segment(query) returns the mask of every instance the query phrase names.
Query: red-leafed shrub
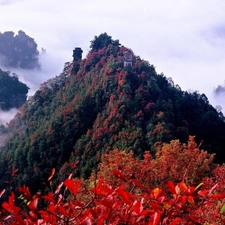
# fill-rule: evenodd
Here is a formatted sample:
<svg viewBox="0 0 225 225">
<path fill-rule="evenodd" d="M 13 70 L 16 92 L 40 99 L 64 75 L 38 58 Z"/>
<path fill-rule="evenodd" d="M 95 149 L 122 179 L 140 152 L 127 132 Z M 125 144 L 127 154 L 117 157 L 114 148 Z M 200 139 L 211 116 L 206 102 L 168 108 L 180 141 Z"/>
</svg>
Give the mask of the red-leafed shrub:
<svg viewBox="0 0 225 225">
<path fill-rule="evenodd" d="M 51 189 L 48 193 L 42 194 L 41 193 L 31 194 L 28 187 L 24 186 L 17 188 L 21 195 L 19 198 L 12 191 L 7 200 L 1 205 L 0 212 L 0 225 L 6 224 L 37 225 L 75 224 L 82 225 L 96 224 L 97 225 L 113 224 L 146 225 L 170 225 L 225 224 L 225 219 L 224 215 L 225 209 L 225 195 L 222 186 L 224 179 L 222 175 L 224 171 L 224 166 L 219 166 L 215 168 L 210 178 L 204 176 L 210 172 L 210 166 L 213 156 L 199 149 L 194 141 L 194 137 L 190 137 L 188 144 L 182 144 L 177 141 L 172 141 L 171 143 L 157 146 L 158 152 L 154 158 L 146 151 L 143 161 L 134 157 L 132 152 L 119 151 L 115 150 L 111 153 L 102 156 L 102 162 L 99 166 L 99 169 L 93 173 L 89 180 L 73 179 L 71 174 L 64 182 L 61 182 L 53 191 L 52 184 L 52 180 L 56 172 L 54 167 L 48 179 Z M 5 189 L 0 193 L 0 197 L 4 196 Z"/>
<path fill-rule="evenodd" d="M 224 209 L 222 208 L 217 218 L 214 217 L 216 209 L 209 206 L 214 202 L 224 198 L 225 195 L 213 193 L 216 185 L 209 190 L 201 189 L 202 184 L 196 186 L 188 186 L 183 181 L 175 185 L 172 181 L 168 181 L 164 190 L 158 188 L 150 189 L 144 186 L 135 179 L 132 180 L 134 188 L 141 190 L 141 192 L 134 194 L 127 190 L 125 183 L 114 188 L 101 179 L 98 182 L 92 189 L 83 193 L 83 198 L 87 197 L 88 201 L 83 201 L 78 197 L 81 186 L 81 180 L 74 181 L 68 178 L 58 186 L 55 192 L 50 192 L 46 195 L 37 194 L 31 197 L 28 187 L 20 187 L 22 203 L 18 206 L 14 205 L 15 197 L 13 191 L 10 195 L 8 201 L 2 204 L 0 217 L 0 224 L 43 224 L 47 225 L 62 224 L 100 224 L 126 224 L 133 225 L 140 224 L 147 225 L 168 224 L 172 225 L 185 224 L 224 224 L 225 221 L 222 216 Z M 125 177 L 121 171 L 112 172 L 123 181 Z M 70 195 L 66 198 L 66 193 L 68 190 Z M 207 217 L 201 216 L 207 212 Z M 42 202 L 42 208 L 38 205 Z M 43 207 L 43 201 L 46 203 Z M 211 211 L 206 208 L 209 207 Z"/>
</svg>

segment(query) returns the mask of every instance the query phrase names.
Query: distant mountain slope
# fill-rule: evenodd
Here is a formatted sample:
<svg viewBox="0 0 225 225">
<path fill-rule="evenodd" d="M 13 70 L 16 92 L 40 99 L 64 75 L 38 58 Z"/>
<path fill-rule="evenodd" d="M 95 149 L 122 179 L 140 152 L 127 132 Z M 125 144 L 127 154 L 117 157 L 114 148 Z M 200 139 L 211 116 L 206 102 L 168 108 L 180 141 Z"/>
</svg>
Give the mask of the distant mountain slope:
<svg viewBox="0 0 225 225">
<path fill-rule="evenodd" d="M 9 72 L 2 71 L 0 68 L 0 109 L 3 110 L 8 110 L 12 108 L 18 108 L 22 106 L 26 101 L 27 97 L 27 94 L 29 89 L 25 83 L 20 82 L 16 74 L 11 75 Z"/>
<path fill-rule="evenodd" d="M 195 135 L 198 142 L 202 141 L 202 147 L 210 152 L 217 152 L 217 161 L 223 162 L 225 154 L 225 125 L 223 115 L 218 113 L 209 103 L 205 94 L 184 92 L 169 79 L 162 75 L 157 74 L 153 66 L 133 54 L 132 66 L 124 67 L 124 55 L 129 49 L 120 45 L 118 41 L 114 41 L 105 33 L 101 38 L 100 45 L 92 42 L 92 49 L 85 59 L 67 64 L 61 75 L 44 83 L 39 91 L 27 101 L 20 113 L 10 124 L 13 135 L 1 152 L 0 170 L 1 186 L 4 186 L 4 181 L 11 179 L 6 172 L 15 169 L 19 171 L 14 181 L 20 184 L 25 183 L 37 190 L 37 179 L 39 184 L 45 181 L 52 167 L 56 167 L 59 180 L 64 178 L 72 170 L 74 161 L 79 160 L 79 175 L 87 177 L 99 161 L 103 152 L 108 152 L 113 149 L 126 150 L 132 150 L 141 158 L 144 151 L 148 150 L 155 153 L 155 144 L 179 138 L 183 142 L 187 142 L 189 135 Z M 94 41 L 100 41 L 97 36 Z"/>
<path fill-rule="evenodd" d="M 16 35 L 11 31 L 6 31 L 8 32 L 0 33 L 0 64 L 3 66 L 13 68 L 18 68 L 29 69 L 40 68 L 38 56 L 39 58 L 39 53 L 37 49 L 37 45 L 33 38 L 29 37 L 24 31 L 19 31 L 17 35 Z"/>
</svg>

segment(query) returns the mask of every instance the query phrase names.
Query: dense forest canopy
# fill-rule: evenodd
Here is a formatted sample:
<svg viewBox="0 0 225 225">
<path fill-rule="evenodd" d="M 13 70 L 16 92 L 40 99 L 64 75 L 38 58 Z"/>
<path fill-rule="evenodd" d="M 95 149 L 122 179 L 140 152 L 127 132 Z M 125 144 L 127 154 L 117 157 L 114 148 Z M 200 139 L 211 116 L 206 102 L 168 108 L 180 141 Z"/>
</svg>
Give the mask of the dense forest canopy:
<svg viewBox="0 0 225 225">
<path fill-rule="evenodd" d="M 25 32 L 20 30 L 16 36 L 13 31 L 9 31 L 2 33 L 0 33 L 0 63 L 2 66 L 15 68 L 32 69 L 36 68 L 40 68 L 39 61 L 38 62 L 39 53 L 37 49 L 37 45 L 33 38 L 29 37 Z"/>
<path fill-rule="evenodd" d="M 23 83 L 19 81 L 18 77 L 15 73 L 11 76 L 9 72 L 2 71 L 0 68 L 0 109 L 4 110 L 8 110 L 12 108 L 18 108 L 22 106 L 26 101 L 27 97 L 27 94 L 29 89 L 26 84 Z"/>
<path fill-rule="evenodd" d="M 111 36 L 109 36 L 106 32 L 99 35 L 100 36 L 96 36 L 95 35 L 94 40 L 91 41 L 91 46 L 90 44 L 91 51 L 97 51 L 105 47 L 106 47 L 111 44 L 112 45 L 116 46 L 120 46 L 119 40 L 113 40 Z"/>
<path fill-rule="evenodd" d="M 108 153 L 115 149 L 127 151 L 131 151 L 141 159 L 146 150 L 150 152 L 154 158 L 157 153 L 157 146 L 161 143 L 168 143 L 174 139 L 178 139 L 183 143 L 187 143 L 189 135 L 196 135 L 196 140 L 203 148 L 211 153 L 215 153 L 217 162 L 224 162 L 225 156 L 225 126 L 223 114 L 218 112 L 214 107 L 210 105 L 206 96 L 197 92 L 190 93 L 182 90 L 170 79 L 161 74 L 157 74 L 153 65 L 146 61 L 134 55 L 132 66 L 124 67 L 124 52 L 129 49 L 120 45 L 118 41 L 113 41 L 111 37 L 104 33 L 94 39 L 91 43 L 92 48 L 85 59 L 78 62 L 67 63 L 62 74 L 44 83 L 34 96 L 29 99 L 23 107 L 20 114 L 9 124 L 13 134 L 4 148 L 0 151 L 0 175 L 1 179 L 0 188 L 6 186 L 5 182 L 12 179 L 7 171 L 18 170 L 13 185 L 19 185 L 27 184 L 34 190 L 40 189 L 54 166 L 58 172 L 58 180 L 64 179 L 73 169 L 74 162 L 80 161 L 76 175 L 87 178 L 100 162 L 103 153 Z"/>
</svg>

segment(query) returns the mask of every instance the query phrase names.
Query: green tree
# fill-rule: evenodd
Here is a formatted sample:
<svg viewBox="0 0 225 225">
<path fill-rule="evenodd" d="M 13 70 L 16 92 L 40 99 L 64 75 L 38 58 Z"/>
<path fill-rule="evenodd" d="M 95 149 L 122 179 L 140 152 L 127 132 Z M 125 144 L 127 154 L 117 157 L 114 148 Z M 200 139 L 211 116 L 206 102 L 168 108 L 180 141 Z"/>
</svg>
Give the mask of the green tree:
<svg viewBox="0 0 225 225">
<path fill-rule="evenodd" d="M 100 36 L 96 36 L 95 35 L 94 40 L 91 41 L 91 46 L 90 44 L 91 51 L 98 51 L 98 50 L 108 46 L 108 45 L 113 44 L 115 46 L 121 45 L 119 44 L 119 40 L 116 40 L 114 41 L 111 36 L 109 36 L 106 32 L 99 35 Z"/>
</svg>

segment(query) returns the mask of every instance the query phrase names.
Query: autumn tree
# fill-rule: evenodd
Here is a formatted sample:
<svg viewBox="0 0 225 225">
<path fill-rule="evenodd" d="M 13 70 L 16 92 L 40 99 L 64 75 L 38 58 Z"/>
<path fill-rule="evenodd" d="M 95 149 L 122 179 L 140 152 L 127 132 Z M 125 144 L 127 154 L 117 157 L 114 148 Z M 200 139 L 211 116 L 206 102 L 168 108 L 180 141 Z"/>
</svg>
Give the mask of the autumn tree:
<svg viewBox="0 0 225 225">
<path fill-rule="evenodd" d="M 205 150 L 200 150 L 194 140 L 194 136 L 190 136 L 187 144 L 180 143 L 179 140 L 174 140 L 167 144 L 156 143 L 157 152 L 154 158 L 147 150 L 144 155 L 144 159 L 140 160 L 134 156 L 132 151 L 129 152 L 114 150 L 108 154 L 103 155 L 102 161 L 99 165 L 99 170 L 93 173 L 90 179 L 95 180 L 97 174 L 97 178 L 102 178 L 112 186 L 121 184 L 121 182 L 127 182 L 132 190 L 132 180 L 135 179 L 149 188 L 153 188 L 157 186 L 163 188 L 168 180 L 172 181 L 176 183 L 180 182 L 184 182 L 189 185 L 196 185 L 200 183 L 204 177 L 206 177 L 210 172 L 214 156 L 213 154 L 208 154 Z M 115 179 L 115 175 L 121 178 L 119 179 Z"/>
</svg>

